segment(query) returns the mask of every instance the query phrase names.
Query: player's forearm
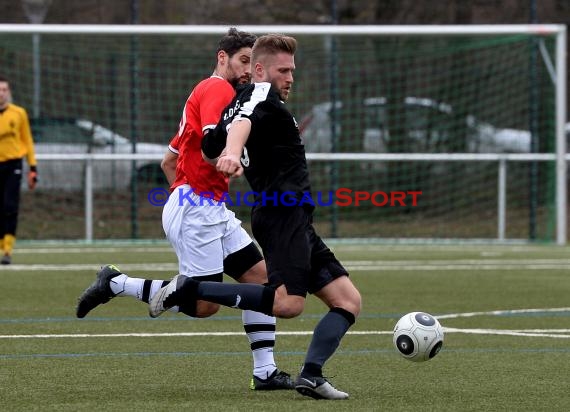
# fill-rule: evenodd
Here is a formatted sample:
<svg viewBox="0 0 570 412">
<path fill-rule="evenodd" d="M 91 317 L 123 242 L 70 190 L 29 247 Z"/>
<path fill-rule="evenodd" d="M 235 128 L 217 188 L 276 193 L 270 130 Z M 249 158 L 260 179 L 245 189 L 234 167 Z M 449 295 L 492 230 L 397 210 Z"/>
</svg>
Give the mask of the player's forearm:
<svg viewBox="0 0 570 412">
<path fill-rule="evenodd" d="M 33 149 L 31 150 L 33 151 L 28 151 L 26 158 L 29 166 L 37 167 L 37 162 L 35 157 L 35 153 Z"/>
<path fill-rule="evenodd" d="M 36 162 L 34 142 L 33 141 L 29 127 L 24 127 L 22 138 L 23 143 L 26 149 L 26 159 L 29 166 L 36 166 L 37 162 Z"/>
<path fill-rule="evenodd" d="M 225 150 L 228 156 L 234 156 L 241 157 L 243 149 L 248 139 L 251 128 L 251 122 L 247 119 L 243 119 L 245 120 L 234 121 L 231 127 L 228 132 Z"/>
<path fill-rule="evenodd" d="M 30 138 L 27 143 L 27 148 L 26 159 L 28 163 L 29 166 L 36 166 L 37 164 L 36 158 L 35 155 L 35 149 L 34 144 L 32 139 Z"/>
</svg>

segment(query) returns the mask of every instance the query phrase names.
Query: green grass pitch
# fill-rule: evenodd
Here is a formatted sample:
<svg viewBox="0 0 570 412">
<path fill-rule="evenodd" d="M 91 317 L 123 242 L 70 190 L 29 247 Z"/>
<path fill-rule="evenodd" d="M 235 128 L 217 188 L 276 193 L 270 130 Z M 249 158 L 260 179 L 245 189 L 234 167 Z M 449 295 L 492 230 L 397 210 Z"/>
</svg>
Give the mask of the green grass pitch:
<svg viewBox="0 0 570 412">
<path fill-rule="evenodd" d="M 570 411 L 570 345 L 570 248 L 538 245 L 417 245 L 329 243 L 364 296 L 361 316 L 323 371 L 339 389 L 351 393 L 348 401 L 317 401 L 301 396 L 294 391 L 255 392 L 248 389 L 252 362 L 239 311 L 225 308 L 212 318 L 200 320 L 169 313 L 157 319 L 149 319 L 146 305 L 131 298 L 117 298 L 91 312 L 84 320 L 74 318 L 76 299 L 92 281 L 100 264 L 113 263 L 133 276 L 166 279 L 176 274 L 176 257 L 166 244 L 138 244 L 56 245 L 23 243 L 15 250 L 13 265 L 0 268 L 2 295 L 0 299 L 0 408 L 9 411 L 333 411 Z M 438 357 L 418 365 L 400 357 L 392 346 L 392 328 L 402 314 L 416 310 L 429 312 L 439 318 L 446 331 L 444 346 Z M 325 310 L 321 302 L 310 296 L 304 314 L 297 319 L 279 320 L 275 354 L 279 367 L 295 375 L 301 367 L 312 329 Z"/>
</svg>

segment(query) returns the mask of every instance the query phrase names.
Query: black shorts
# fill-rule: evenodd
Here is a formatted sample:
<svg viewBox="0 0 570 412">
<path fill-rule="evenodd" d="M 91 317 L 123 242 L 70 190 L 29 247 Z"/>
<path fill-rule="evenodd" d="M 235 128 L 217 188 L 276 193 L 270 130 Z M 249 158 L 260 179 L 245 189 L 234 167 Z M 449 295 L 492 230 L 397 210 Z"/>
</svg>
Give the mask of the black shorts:
<svg viewBox="0 0 570 412">
<path fill-rule="evenodd" d="M 20 199 L 20 193 L 22 174 L 22 159 L 14 159 L 3 162 L 0 162 L 0 236 L 7 234 L 16 235 L 17 221 Z"/>
<path fill-rule="evenodd" d="M 312 224 L 312 213 L 302 207 L 257 207 L 252 212 L 252 232 L 262 249 L 267 266 L 269 284 L 276 288 L 284 283 L 289 295 L 306 296 L 307 292 L 311 294 L 317 292 L 335 279 L 341 276 L 348 276 L 347 271 L 336 258 L 333 253 L 316 233 Z"/>
</svg>

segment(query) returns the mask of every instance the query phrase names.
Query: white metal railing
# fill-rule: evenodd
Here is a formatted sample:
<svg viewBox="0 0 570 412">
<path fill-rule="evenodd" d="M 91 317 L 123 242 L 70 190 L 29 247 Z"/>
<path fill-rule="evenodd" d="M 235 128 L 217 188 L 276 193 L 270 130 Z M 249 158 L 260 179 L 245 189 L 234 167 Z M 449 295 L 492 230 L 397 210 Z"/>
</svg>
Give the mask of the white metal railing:
<svg viewBox="0 0 570 412">
<path fill-rule="evenodd" d="M 498 217 L 497 230 L 497 240 L 502 241 L 506 240 L 506 218 L 507 162 L 523 162 L 536 161 L 541 162 L 550 161 L 558 163 L 559 158 L 556 153 L 538 154 L 500 154 L 444 153 L 432 154 L 410 153 L 307 153 L 307 160 L 320 162 L 343 161 L 370 161 L 374 162 L 405 161 L 429 161 L 444 162 L 467 161 L 471 162 L 490 161 L 497 162 L 497 197 L 498 201 L 497 212 Z M 93 163 L 97 161 L 140 160 L 154 160 L 158 162 L 163 158 L 160 154 L 37 154 L 37 160 L 60 161 L 76 160 L 85 161 L 85 183 L 84 187 L 85 203 L 85 241 L 93 241 Z M 566 214 L 560 214 L 557 209 L 556 217 L 557 234 L 556 243 L 560 245 L 566 245 Z M 556 208 L 567 206 L 565 195 L 561 202 L 556 201 Z M 570 154 L 566 154 L 563 158 L 564 166 L 570 161 Z M 560 168 L 556 167 L 557 183 L 559 179 Z M 557 192 L 557 200 L 561 197 Z M 564 237 L 560 237 L 560 233 L 564 233 Z M 559 226 L 564 226 L 563 232 Z M 564 179 L 566 178 L 566 174 L 564 169 Z"/>
</svg>

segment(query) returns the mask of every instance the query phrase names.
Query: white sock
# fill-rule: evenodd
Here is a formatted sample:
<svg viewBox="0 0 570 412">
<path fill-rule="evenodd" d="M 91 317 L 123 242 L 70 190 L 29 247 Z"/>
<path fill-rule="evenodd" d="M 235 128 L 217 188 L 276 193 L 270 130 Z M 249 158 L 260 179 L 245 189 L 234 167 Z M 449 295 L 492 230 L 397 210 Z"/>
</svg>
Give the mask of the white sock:
<svg viewBox="0 0 570 412">
<path fill-rule="evenodd" d="M 130 277 L 124 274 L 121 274 L 111 279 L 110 284 L 111 291 L 118 297 L 130 296 L 146 303 L 148 303 L 157 292 L 159 290 L 168 283 L 168 281 L 162 280 L 155 280 L 136 278 Z M 175 306 L 167 310 L 171 312 L 178 313 L 179 311 L 179 306 Z M 148 295 L 144 292 L 147 291 Z"/>
<path fill-rule="evenodd" d="M 121 274 L 111 279 L 110 283 L 110 287 L 113 293 L 117 296 L 123 297 L 124 296 L 130 296 L 147 303 L 154 295 L 159 290 L 167 283 L 167 281 L 161 280 L 154 280 L 130 277 L 124 274 Z"/>
<path fill-rule="evenodd" d="M 257 312 L 247 310 L 242 312 L 242 320 L 250 345 L 252 352 L 254 365 L 253 374 L 260 379 L 267 379 L 277 369 L 273 354 L 273 350 L 275 343 L 275 332 L 276 318 Z"/>
<path fill-rule="evenodd" d="M 125 284 L 128 279 L 130 279 L 127 275 L 123 274 L 113 277 L 110 281 L 110 287 L 112 292 L 117 296 L 129 296 L 125 294 Z"/>
</svg>

